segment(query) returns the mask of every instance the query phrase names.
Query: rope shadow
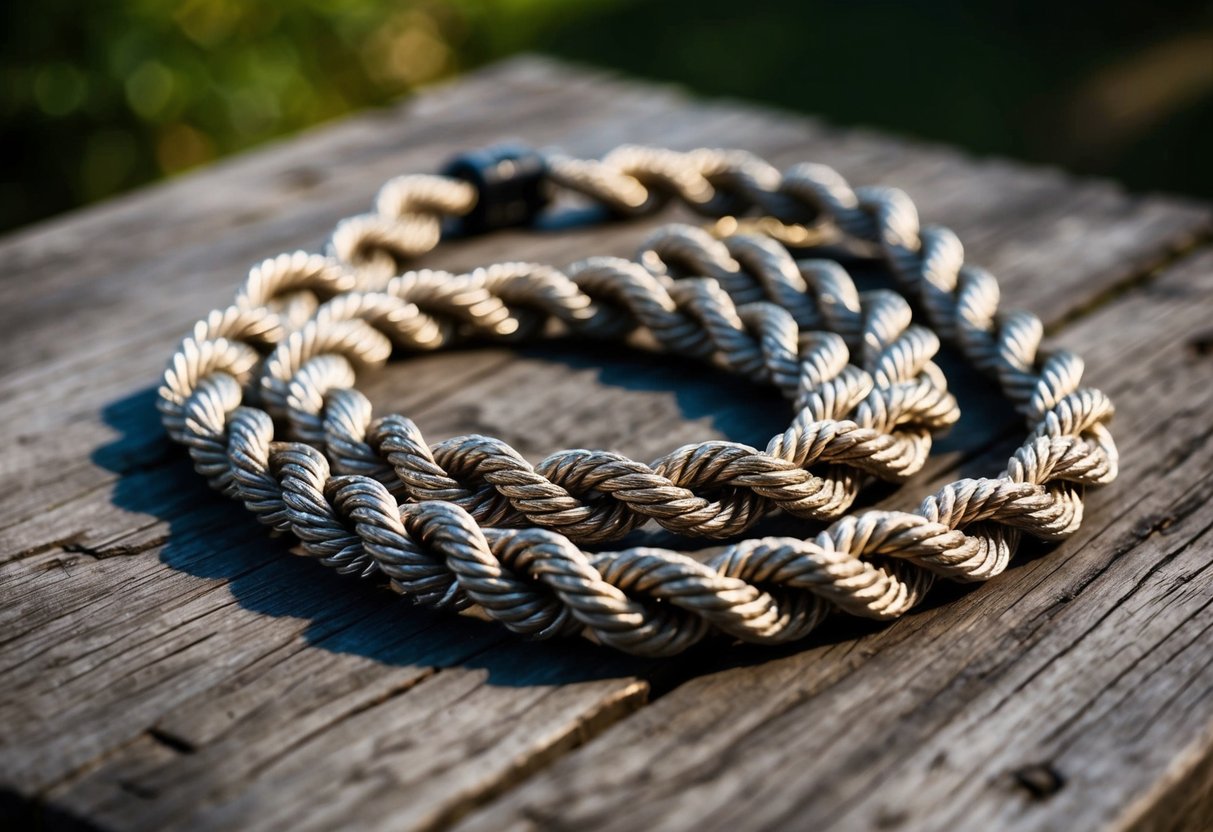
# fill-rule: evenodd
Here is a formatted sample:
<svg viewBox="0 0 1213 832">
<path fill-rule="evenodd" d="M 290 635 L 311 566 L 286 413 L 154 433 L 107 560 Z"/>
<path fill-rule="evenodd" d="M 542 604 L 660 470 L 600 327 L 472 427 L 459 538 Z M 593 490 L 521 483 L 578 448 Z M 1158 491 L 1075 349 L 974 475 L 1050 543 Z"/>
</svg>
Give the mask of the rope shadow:
<svg viewBox="0 0 1213 832">
<path fill-rule="evenodd" d="M 161 520 L 169 527 L 158 557 L 168 568 L 210 581 L 221 581 L 242 609 L 271 618 L 291 617 L 306 622 L 300 635 L 310 645 L 333 652 L 357 655 L 393 666 L 466 667 L 486 670 L 488 683 L 501 686 L 555 685 L 637 675 L 653 663 L 576 641 L 524 644 L 496 625 L 476 619 L 426 610 L 370 581 L 343 576 L 310 559 L 292 553 L 289 540 L 274 537 L 240 506 L 209 489 L 192 467 L 188 456 L 164 435 L 154 405 L 157 391 L 150 387 L 106 405 L 100 415 L 119 436 L 92 452 L 92 462 L 118 475 L 109 500 L 117 509 Z"/>
<path fill-rule="evenodd" d="M 242 609 L 272 618 L 294 618 L 306 622 L 301 635 L 311 646 L 398 666 L 465 667 L 486 670 L 488 684 L 503 686 L 553 685 L 638 676 L 651 680 L 656 691 L 693 677 L 850 641 L 888 629 L 885 625 L 837 616 L 805 641 L 779 648 L 729 645 L 713 639 L 674 659 L 651 660 L 632 657 L 577 639 L 527 643 L 492 623 L 423 609 L 369 581 L 342 576 L 312 560 L 292 553 L 289 540 L 273 538 L 251 515 L 207 487 L 193 469 L 187 454 L 164 435 L 155 406 L 156 389 L 149 387 L 104 406 L 100 417 L 118 436 L 92 453 L 92 462 L 118 475 L 109 499 L 116 508 L 162 521 L 169 527 L 158 557 L 167 567 L 209 581 L 222 581 Z M 791 415 L 786 401 L 774 390 L 712 369 L 696 361 L 663 355 L 656 362 L 652 353 L 615 344 L 568 343 L 557 340 L 518 348 L 521 355 L 597 371 L 598 383 L 630 391 L 671 393 L 680 414 L 687 420 L 707 419 L 713 430 L 731 440 L 762 447 L 771 436 L 785 429 Z M 640 545 L 692 550 L 725 545 L 732 541 L 695 541 L 649 526 L 610 547 Z M 823 524 L 777 516 L 765 520 L 746 536 L 775 534 L 807 537 L 817 533 Z M 982 431 L 964 439 L 967 445 Z"/>
</svg>

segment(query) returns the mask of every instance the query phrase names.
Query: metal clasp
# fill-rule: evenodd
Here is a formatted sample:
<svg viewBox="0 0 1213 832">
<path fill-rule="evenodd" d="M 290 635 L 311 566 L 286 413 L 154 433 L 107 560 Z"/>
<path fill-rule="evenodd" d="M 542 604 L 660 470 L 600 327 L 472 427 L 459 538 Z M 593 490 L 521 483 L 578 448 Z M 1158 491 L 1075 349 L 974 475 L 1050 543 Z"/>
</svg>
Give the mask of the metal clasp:
<svg viewBox="0 0 1213 832">
<path fill-rule="evenodd" d="M 443 174 L 469 182 L 477 189 L 477 201 L 471 211 L 458 220 L 455 231 L 461 234 L 478 234 L 497 229 L 533 224 L 549 203 L 550 195 L 546 162 L 538 151 L 520 144 L 509 143 L 463 153 L 451 160 L 443 169 Z"/>
</svg>

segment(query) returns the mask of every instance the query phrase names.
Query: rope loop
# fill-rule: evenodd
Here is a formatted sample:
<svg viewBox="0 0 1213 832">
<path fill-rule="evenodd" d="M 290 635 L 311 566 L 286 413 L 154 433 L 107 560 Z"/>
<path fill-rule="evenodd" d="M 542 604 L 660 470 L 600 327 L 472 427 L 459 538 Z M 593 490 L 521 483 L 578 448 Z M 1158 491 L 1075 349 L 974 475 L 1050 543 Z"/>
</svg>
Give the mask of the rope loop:
<svg viewBox="0 0 1213 832">
<path fill-rule="evenodd" d="M 1071 535 L 1082 521 L 1082 488 L 1110 483 L 1117 474 L 1117 450 L 1108 427 L 1114 407 L 1104 394 L 1081 385 L 1083 361 L 1069 352 L 1042 352 L 1043 326 L 1032 313 L 1002 310 L 996 279 L 965 261 L 960 241 L 947 228 L 921 227 L 914 203 L 896 188 L 850 186 L 836 171 L 813 163 L 782 170 L 744 151 L 623 146 L 596 161 L 512 148 L 465 154 L 440 175 L 400 175 L 381 188 L 373 212 L 341 221 L 323 255 L 294 252 L 255 264 L 232 304 L 197 322 L 169 361 L 157 399 L 164 426 L 212 487 L 242 504 L 275 533 L 295 536 L 302 553 L 344 573 L 379 579 L 422 606 L 457 611 L 472 608 L 520 635 L 538 639 L 582 633 L 605 645 L 638 655 L 671 656 L 712 635 L 773 645 L 801 639 L 835 611 L 886 621 L 913 609 L 937 579 L 985 581 L 1005 570 L 1023 533 L 1051 541 Z M 355 380 L 399 351 L 431 352 L 473 337 L 510 342 L 561 332 L 579 337 L 621 338 L 640 329 L 659 347 L 774 386 L 790 404 L 790 426 L 761 449 L 723 440 L 687 444 L 647 463 L 603 450 L 567 449 L 532 463 L 500 439 L 469 434 L 431 444 L 407 416 L 377 415 Z M 507 261 L 460 274 L 401 266 L 434 248 L 451 228 L 464 235 L 538 220 L 564 191 L 624 216 L 640 216 L 675 201 L 716 222 L 715 233 L 680 223 L 653 231 L 633 259 L 595 255 L 566 267 Z M 926 497 L 915 511 L 846 512 L 873 479 L 901 483 L 923 469 L 935 437 L 958 421 L 960 411 L 935 358 L 943 340 L 995 380 L 1027 424 L 1028 436 L 997 477 L 961 479 Z M 683 536 L 733 540 L 776 511 L 820 524 L 812 537 L 760 537 L 732 542 L 707 561 L 662 548 L 598 549 L 650 522 Z M 838 262 L 795 256 L 789 247 L 823 240 L 880 254 L 903 291 L 860 291 Z"/>
</svg>

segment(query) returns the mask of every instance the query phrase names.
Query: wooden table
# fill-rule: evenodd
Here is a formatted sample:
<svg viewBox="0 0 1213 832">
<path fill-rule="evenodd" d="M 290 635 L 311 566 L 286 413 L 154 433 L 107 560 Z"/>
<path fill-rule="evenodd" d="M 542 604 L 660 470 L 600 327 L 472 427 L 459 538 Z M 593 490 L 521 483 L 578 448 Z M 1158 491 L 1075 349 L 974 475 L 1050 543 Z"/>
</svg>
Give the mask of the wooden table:
<svg viewBox="0 0 1213 832">
<path fill-rule="evenodd" d="M 737 104 L 693 100 L 679 93 L 527 57 L 500 65 L 391 109 L 369 113 L 8 237 L 0 246 L 0 424 L 5 448 L 0 473 L 0 813 L 18 821 L 113 829 L 622 829 L 1207 829 L 1213 808 L 1213 262 L 1208 206 L 1122 192 L 1117 186 Z M 196 317 L 227 303 L 251 261 L 299 247 L 316 251 L 337 218 L 367 209 L 378 184 L 398 172 L 432 170 L 455 151 L 511 137 L 595 156 L 622 142 L 748 147 L 782 166 L 806 159 L 827 162 L 856 183 L 890 183 L 910 192 L 925 219 L 957 230 L 970 257 L 1002 278 L 1005 306 L 1031 308 L 1048 323 L 1051 343 L 1083 354 L 1089 381 L 1114 397 L 1124 466 L 1117 484 L 1090 494 L 1082 531 L 1060 547 L 1029 546 L 1006 574 L 980 587 L 938 587 L 927 606 L 889 626 L 834 622 L 806 643 L 777 651 L 710 644 L 678 660 L 637 661 L 582 642 L 524 643 L 481 621 L 421 612 L 391 594 L 292 555 L 236 506 L 209 492 L 159 427 L 153 391 L 168 354 Z M 369 384 L 378 408 L 409 413 L 432 440 L 473 431 L 502 437 L 535 459 L 562 447 L 613 447 L 644 459 L 709 435 L 762 444 L 787 418 L 777 396 L 691 363 L 625 349 L 563 344 L 514 348 L 486 346 L 394 363 Z M 966 422 L 916 482 L 883 502 L 905 507 L 957 475 L 994 474 L 1022 431 L 982 380 L 958 376 Z M 458 269 L 509 257 L 566 263 L 590 253 L 629 254 L 657 220 L 552 233 L 508 232 L 440 249 L 427 261 Z"/>
</svg>

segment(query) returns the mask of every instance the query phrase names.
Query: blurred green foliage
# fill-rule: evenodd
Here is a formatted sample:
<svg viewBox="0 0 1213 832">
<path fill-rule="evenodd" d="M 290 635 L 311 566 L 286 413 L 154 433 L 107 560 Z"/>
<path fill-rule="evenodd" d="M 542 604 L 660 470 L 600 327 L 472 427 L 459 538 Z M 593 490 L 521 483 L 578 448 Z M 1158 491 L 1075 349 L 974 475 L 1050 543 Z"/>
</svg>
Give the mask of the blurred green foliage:
<svg viewBox="0 0 1213 832">
<path fill-rule="evenodd" d="M 835 0 L 669 0 L 663 3 L 634 0 L 179 0 L 131 0 L 127 2 L 44 0 L 40 4 L 7 3 L 0 7 L 0 113 L 4 126 L 5 174 L 0 185 L 0 228 L 11 227 L 112 194 L 353 110 L 390 101 L 416 87 L 520 50 L 531 49 L 682 83 L 709 94 L 733 94 L 819 114 L 844 124 L 860 123 L 1121 178 L 1133 186 L 1213 195 L 1213 168 L 1207 149 L 1213 130 L 1213 8 L 1204 2 L 1161 5 L 1131 0 L 979 4 L 947 0 L 909 4 Z"/>
<path fill-rule="evenodd" d="M 365 106 L 383 103 L 419 85 L 456 72 L 493 54 L 493 34 L 502 17 L 541 21 L 528 2 L 497 3 L 490 16 L 470 3 L 377 2 L 373 0 L 131 0 L 127 2 L 44 0 L 38 4 L 3 3 L 0 18 L 2 52 L 0 110 L 5 126 L 5 177 L 0 189 L 0 227 L 6 227 L 99 198 Z M 474 26 L 486 32 L 470 50 L 462 47 Z"/>
</svg>

